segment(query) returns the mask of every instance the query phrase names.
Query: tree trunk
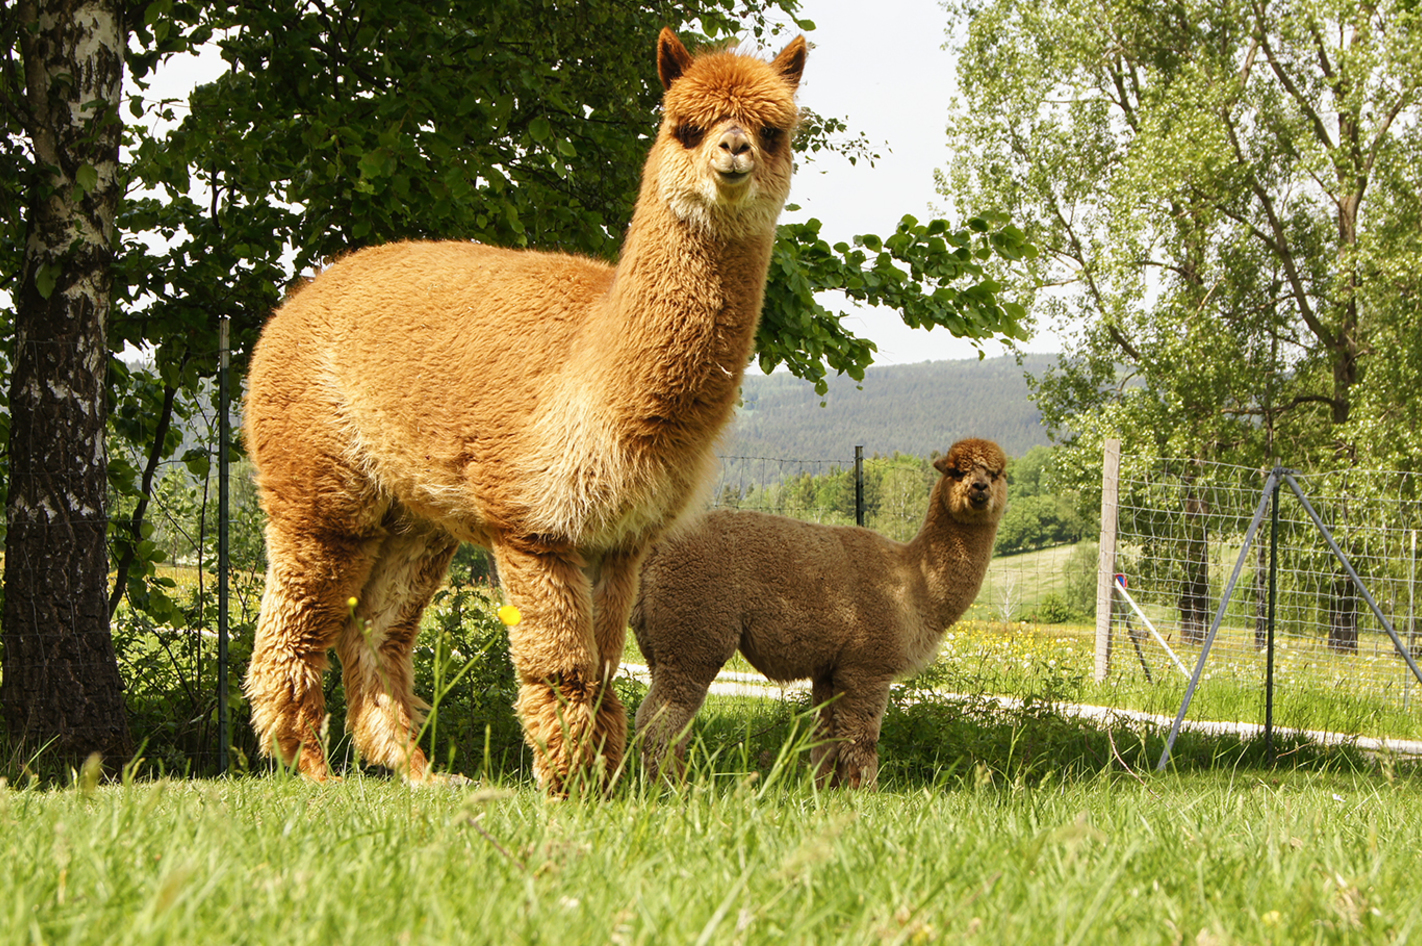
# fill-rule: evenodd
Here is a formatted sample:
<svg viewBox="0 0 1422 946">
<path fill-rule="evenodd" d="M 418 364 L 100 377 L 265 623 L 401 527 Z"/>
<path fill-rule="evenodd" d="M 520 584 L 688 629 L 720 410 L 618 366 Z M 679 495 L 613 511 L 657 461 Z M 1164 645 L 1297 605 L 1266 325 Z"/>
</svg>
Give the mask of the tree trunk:
<svg viewBox="0 0 1422 946">
<path fill-rule="evenodd" d="M 126 760 L 131 744 L 108 621 L 106 526 L 106 324 L 110 307 L 115 213 L 121 193 L 118 176 L 119 102 L 125 37 L 117 0 L 22 0 L 18 10 L 26 86 L 26 130 L 35 152 L 36 176 L 27 186 L 27 235 L 23 275 L 16 301 L 14 363 L 10 389 L 9 487 L 5 552 L 3 626 L 4 658 L 0 700 L 10 738 L 25 755 L 45 747 L 42 763 L 70 764 L 96 750 L 112 763 Z"/>
<path fill-rule="evenodd" d="M 1188 496 L 1185 503 L 1185 533 L 1183 561 L 1184 574 L 1179 600 L 1181 639 L 1189 643 L 1203 643 L 1210 623 L 1208 538 L 1206 516 L 1207 512 L 1206 501 L 1196 496 Z"/>
<path fill-rule="evenodd" d="M 1340 573 L 1333 579 L 1329 607 L 1328 648 L 1336 652 L 1353 654 L 1357 652 L 1358 644 L 1358 598 L 1356 589 L 1350 577 L 1345 573 Z"/>
</svg>

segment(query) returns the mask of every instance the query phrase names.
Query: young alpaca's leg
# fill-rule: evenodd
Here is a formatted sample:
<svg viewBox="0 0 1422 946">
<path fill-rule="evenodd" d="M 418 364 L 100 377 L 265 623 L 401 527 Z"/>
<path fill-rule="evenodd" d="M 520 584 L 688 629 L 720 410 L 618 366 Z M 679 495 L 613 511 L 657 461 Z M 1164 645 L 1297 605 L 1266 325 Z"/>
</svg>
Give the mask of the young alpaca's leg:
<svg viewBox="0 0 1422 946">
<path fill-rule="evenodd" d="M 382 544 L 365 586 L 359 593 L 354 622 L 347 622 L 337 642 L 348 709 L 347 726 L 362 757 L 417 782 L 426 779 L 428 765 L 425 755 L 416 743 L 425 705 L 414 696 L 411 654 L 423 613 L 441 582 L 458 543 L 443 533 L 408 525 L 394 529 Z"/>
<path fill-rule="evenodd" d="M 272 521 L 267 530 L 269 565 L 253 652 L 244 684 L 263 754 L 278 757 L 287 765 L 295 764 L 302 774 L 320 782 L 329 776 L 321 739 L 325 718 L 323 683 L 330 648 L 349 619 L 348 599 L 364 584 L 380 540 L 301 534 Z"/>
<path fill-rule="evenodd" d="M 689 725 L 704 701 L 710 686 L 724 662 L 711 666 L 712 662 L 687 664 L 676 656 L 665 654 L 651 660 L 652 683 L 638 708 L 635 723 L 637 733 L 642 742 L 643 763 L 652 779 L 663 773 L 671 780 L 678 780 L 684 775 L 686 747 L 690 739 Z"/>
<path fill-rule="evenodd" d="M 822 788 L 826 787 L 832 782 L 840 747 L 835 721 L 835 714 L 837 703 L 834 699 L 835 693 L 830 673 L 812 679 L 812 706 L 817 710 L 817 722 L 810 754 L 811 769 L 817 784 Z"/>
<path fill-rule="evenodd" d="M 521 612 L 521 621 L 510 629 L 511 657 L 521 683 L 516 709 L 534 756 L 535 776 L 544 788 L 555 795 L 567 792 L 573 773 L 594 771 L 601 760 L 603 778 L 620 763 L 620 752 L 625 743 L 626 713 L 612 688 L 603 684 L 603 672 L 593 628 L 591 586 L 574 553 L 533 550 L 502 542 L 494 548 L 500 578 L 509 599 Z"/>
<path fill-rule="evenodd" d="M 837 733 L 840 741 L 832 784 L 852 788 L 862 787 L 871 790 L 876 786 L 878 766 L 877 744 L 882 720 L 888 701 L 891 681 L 856 681 L 851 685 L 844 685 L 839 698 L 833 705 Z"/>
</svg>

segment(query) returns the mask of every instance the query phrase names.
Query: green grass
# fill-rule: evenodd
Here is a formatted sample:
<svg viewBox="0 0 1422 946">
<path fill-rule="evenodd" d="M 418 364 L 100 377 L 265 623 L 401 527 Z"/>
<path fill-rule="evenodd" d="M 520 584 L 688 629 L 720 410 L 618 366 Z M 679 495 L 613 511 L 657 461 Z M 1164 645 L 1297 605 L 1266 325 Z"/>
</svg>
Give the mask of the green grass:
<svg viewBox="0 0 1422 946">
<path fill-rule="evenodd" d="M 1061 702 L 1101 702 L 1174 714 L 1182 684 L 1131 673 L 1132 651 L 1123 651 L 1108 691 L 1091 681 L 1093 629 L 1083 625 L 1044 628 L 987 621 L 978 616 L 951 629 L 938 664 L 895 696 L 882 724 L 880 792 L 817 791 L 806 775 L 806 700 L 711 697 L 694 724 L 690 779 L 679 787 L 645 783 L 633 748 L 625 775 L 611 793 L 550 802 L 530 783 L 526 761 L 505 734 L 503 755 L 434 750 L 434 757 L 481 781 L 467 788 L 414 789 L 355 768 L 340 782 L 317 787 L 278 773 L 224 779 L 42 787 L 0 788 L 0 943 L 586 943 L 609 944 L 798 943 L 1375 943 L 1415 939 L 1422 916 L 1415 880 L 1422 867 L 1422 774 L 1400 761 L 1281 737 L 1273 766 L 1259 740 L 1182 733 L 1167 773 L 1152 771 L 1164 744 L 1161 728 L 1117 721 L 1105 728 L 1075 720 Z M 1260 719 L 1258 683 L 1222 670 L 1201 689 L 1190 718 Z M 435 741 L 444 744 L 498 674 L 459 682 Z M 1295 718 L 1350 705 L 1336 688 L 1296 689 Z M 618 684 L 631 711 L 646 689 Z M 1007 710 L 984 697 L 996 692 L 1023 698 Z M 507 695 L 496 695 L 501 719 L 512 725 Z M 496 638 L 450 638 L 463 650 Z M 625 659 L 641 662 L 630 638 Z"/>
<path fill-rule="evenodd" d="M 423 790 L 360 774 L 322 787 L 282 776 L 19 791 L 0 789 L 0 943 L 430 943 L 489 944 L 910 943 L 1368 943 L 1407 940 L 1422 919 L 1415 878 L 1422 867 L 1422 794 L 1411 779 L 1356 767 L 1341 757 L 1312 768 L 1264 769 L 1215 743 L 1207 765 L 1156 776 L 1128 773 L 1110 758 L 1096 771 L 1006 778 L 980 768 L 935 783 L 897 777 L 879 793 L 815 792 L 794 757 L 747 771 L 730 752 L 696 762 L 693 779 L 679 790 L 629 779 L 608 797 L 549 802 L 527 783 Z"/>
<path fill-rule="evenodd" d="M 977 622 L 955 627 L 938 666 L 895 696 L 882 724 L 880 792 L 818 791 L 806 776 L 806 700 L 711 697 L 695 722 L 688 782 L 675 787 L 645 782 L 633 747 L 625 774 L 612 791 L 549 802 L 530 782 L 524 760 L 465 752 L 451 766 L 481 780 L 475 787 L 414 789 L 356 768 L 342 781 L 316 787 L 280 773 L 204 781 L 134 780 L 102 786 L 80 776 L 66 789 L 0 787 L 0 943 L 306 943 L 611 944 L 1144 943 L 1372 943 L 1413 938 L 1422 919 L 1415 878 L 1422 867 L 1422 774 L 1395 760 L 1281 738 L 1278 765 L 1268 765 L 1260 741 L 1182 733 L 1166 774 L 1152 771 L 1163 745 L 1161 728 L 1119 722 L 1103 729 L 1074 719 L 1053 701 L 1088 692 L 1090 629 L 1038 630 Z M 1005 687 L 1027 698 L 1007 710 L 980 696 Z M 645 690 L 630 682 L 618 686 L 632 711 Z M 468 717 L 461 703 L 439 732 Z M 946 700 L 933 686 L 970 695 Z"/>
</svg>

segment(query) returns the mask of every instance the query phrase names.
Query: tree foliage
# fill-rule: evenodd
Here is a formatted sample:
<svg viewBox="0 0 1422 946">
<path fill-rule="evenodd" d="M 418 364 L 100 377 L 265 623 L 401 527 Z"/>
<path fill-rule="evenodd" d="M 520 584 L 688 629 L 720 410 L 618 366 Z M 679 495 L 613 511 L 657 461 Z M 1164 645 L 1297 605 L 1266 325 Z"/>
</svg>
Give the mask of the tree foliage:
<svg viewBox="0 0 1422 946">
<path fill-rule="evenodd" d="M 1256 464 L 1278 458 L 1297 467 L 1338 457 L 1414 467 L 1422 451 L 1422 415 L 1408 385 L 1422 378 L 1422 324 L 1415 301 L 1422 130 L 1422 25 L 1411 0 L 1230 0 L 1208 3 L 1153 0 L 1075 0 L 1046 6 L 1015 0 L 967 0 L 953 9 L 966 30 L 960 63 L 964 115 L 949 127 L 959 159 L 940 180 L 953 196 L 1008 211 L 1042 250 L 1035 267 L 1038 319 L 1055 320 L 1069 340 L 1063 364 L 1037 381 L 1045 421 L 1067 440 L 1079 437 L 1095 456 L 1103 436 L 1124 436 L 1129 450 Z"/>
</svg>

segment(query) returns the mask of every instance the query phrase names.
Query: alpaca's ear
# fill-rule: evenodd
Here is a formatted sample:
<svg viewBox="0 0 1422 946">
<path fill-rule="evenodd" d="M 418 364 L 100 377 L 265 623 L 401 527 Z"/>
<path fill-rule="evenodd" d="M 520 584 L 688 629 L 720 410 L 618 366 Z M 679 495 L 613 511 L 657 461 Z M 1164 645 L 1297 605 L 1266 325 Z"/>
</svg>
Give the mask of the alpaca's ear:
<svg viewBox="0 0 1422 946">
<path fill-rule="evenodd" d="M 948 455 L 942 455 L 933 461 L 933 466 L 943 475 L 947 476 L 952 468 Z"/>
<path fill-rule="evenodd" d="M 798 88 L 807 56 L 807 46 L 803 34 L 789 43 L 771 63 L 772 67 L 788 81 L 792 88 Z"/>
<path fill-rule="evenodd" d="M 659 35 L 658 48 L 658 64 L 659 76 L 665 89 L 669 89 L 674 81 L 681 77 L 692 63 L 692 56 L 670 27 L 664 27 Z"/>
</svg>

